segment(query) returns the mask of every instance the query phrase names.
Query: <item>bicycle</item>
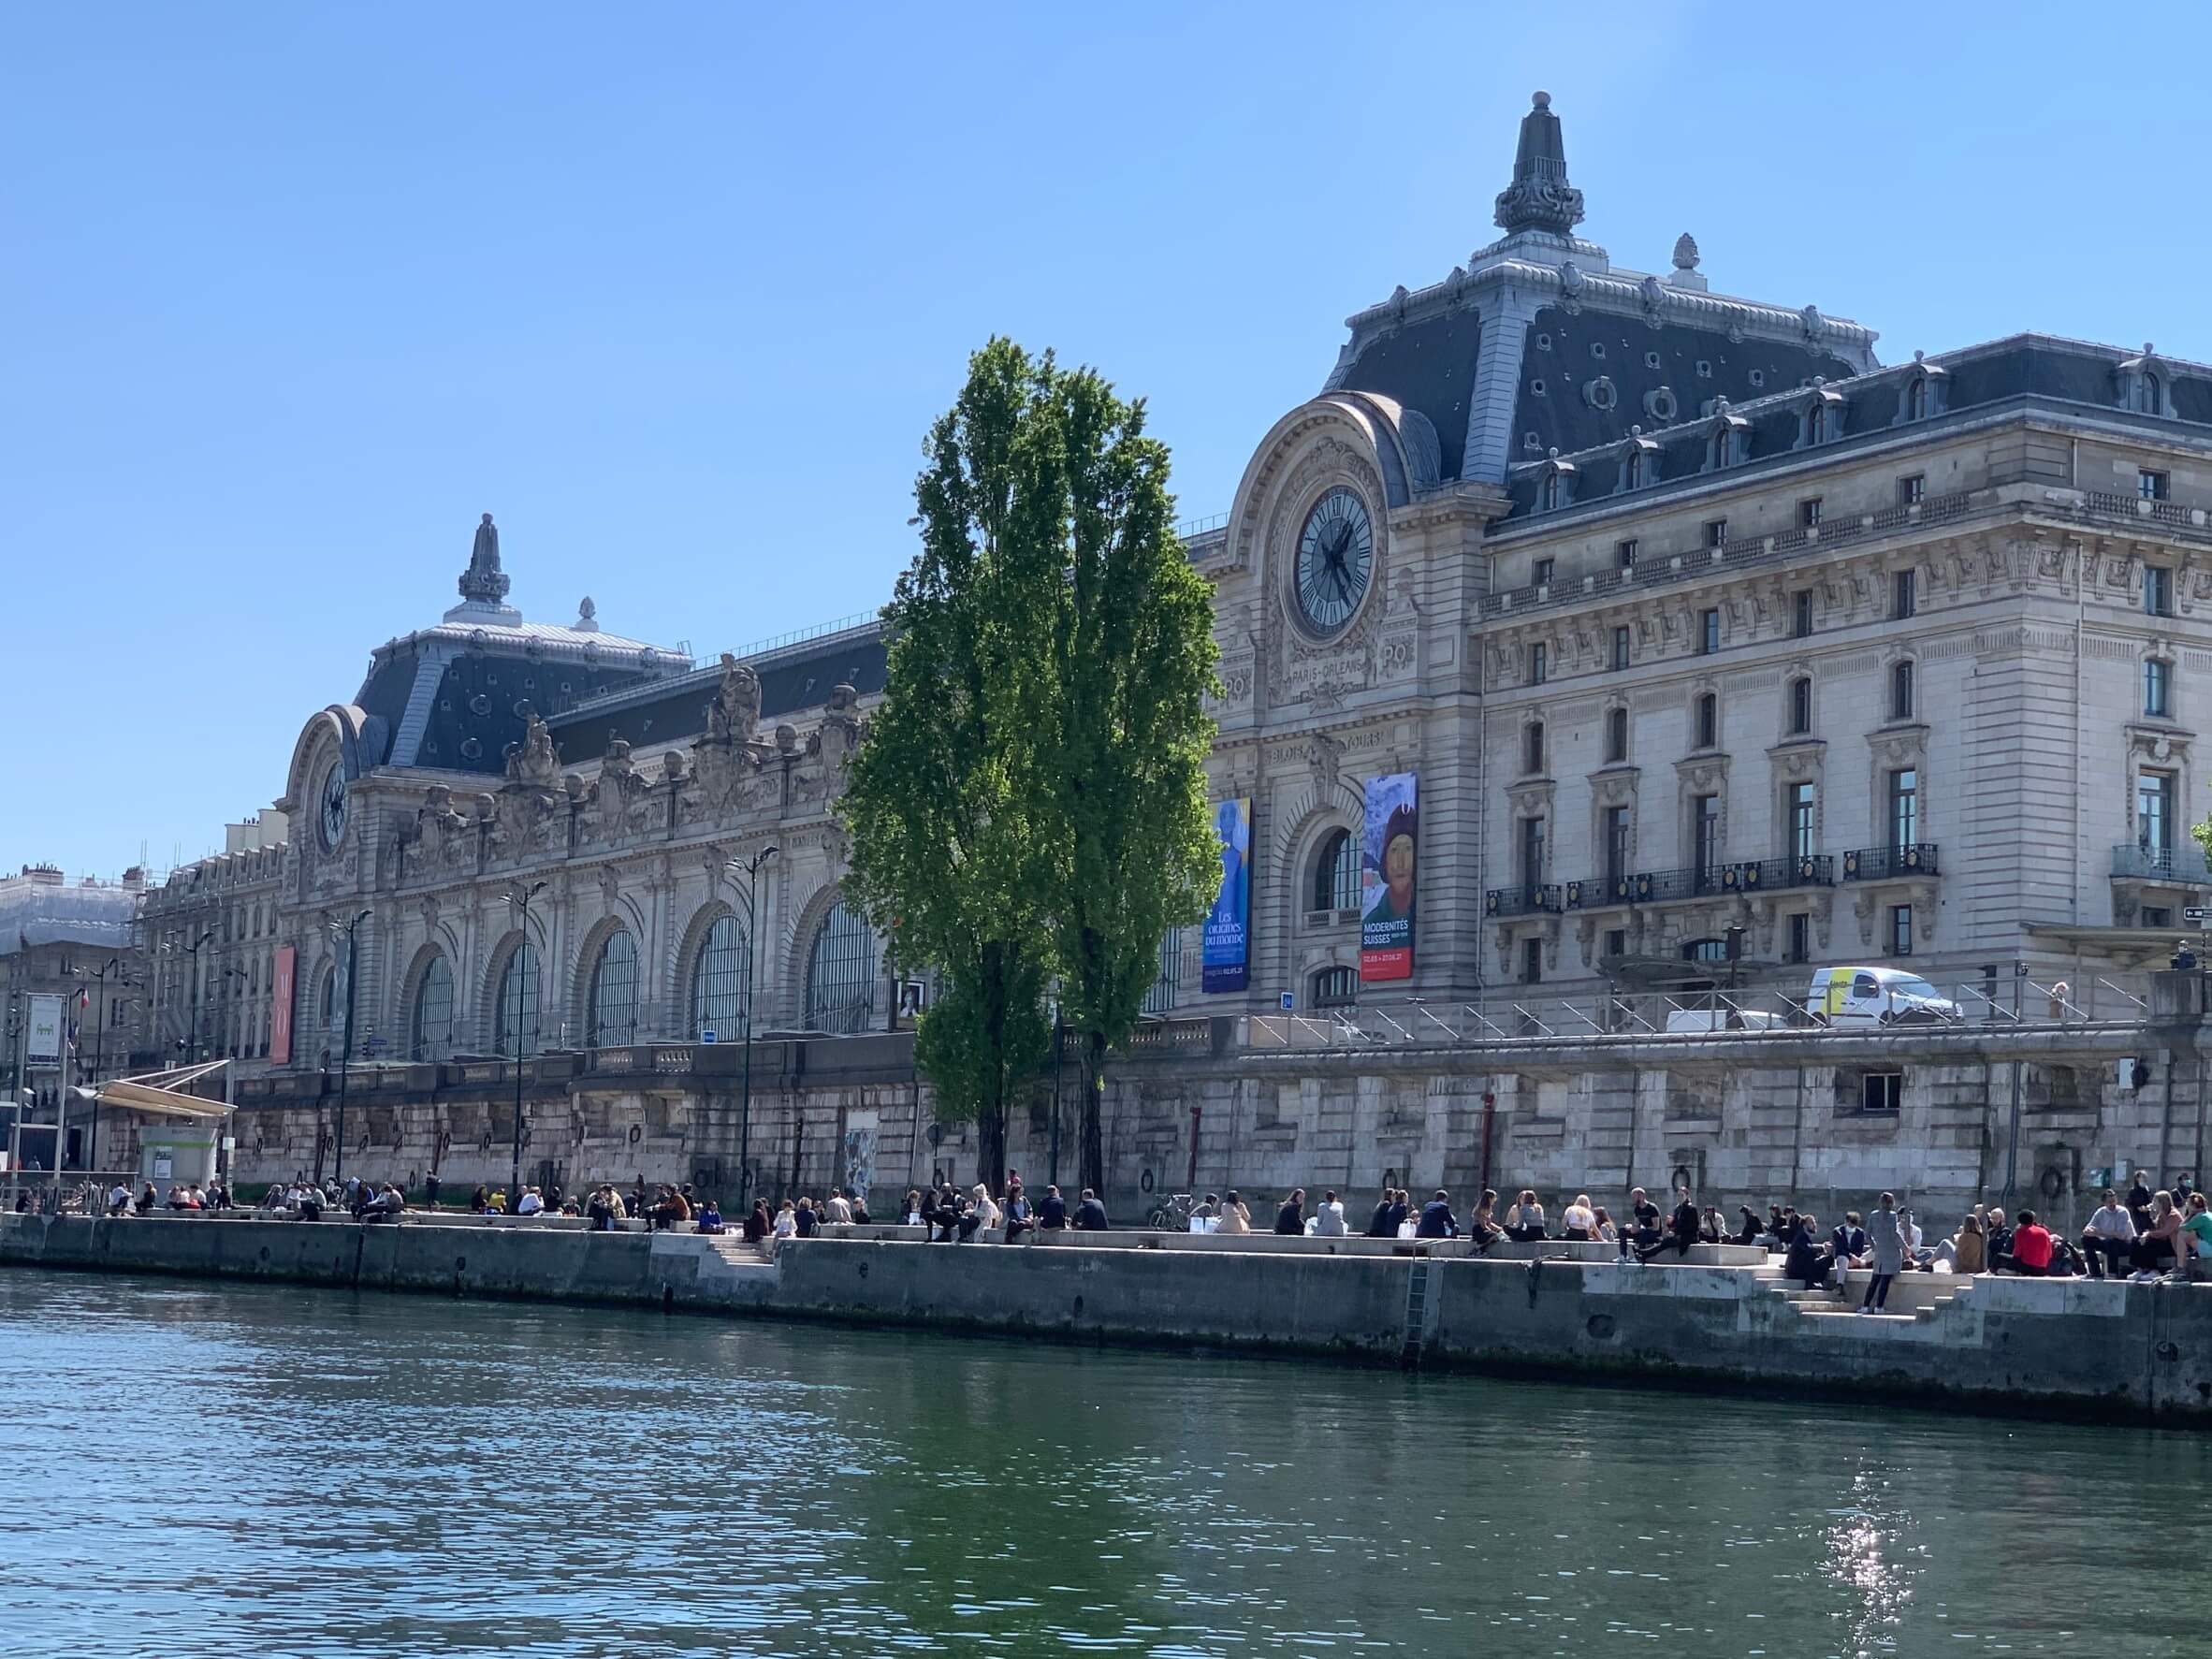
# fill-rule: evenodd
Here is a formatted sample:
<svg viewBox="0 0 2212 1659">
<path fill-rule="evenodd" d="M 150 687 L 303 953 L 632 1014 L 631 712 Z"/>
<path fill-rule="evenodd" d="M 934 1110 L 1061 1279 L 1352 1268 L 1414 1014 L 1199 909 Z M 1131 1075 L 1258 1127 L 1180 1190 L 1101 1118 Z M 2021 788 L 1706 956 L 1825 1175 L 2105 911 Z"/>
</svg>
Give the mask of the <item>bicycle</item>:
<svg viewBox="0 0 2212 1659">
<path fill-rule="evenodd" d="M 1189 1222 L 1200 1207 L 1200 1201 L 1189 1193 L 1178 1193 L 1168 1197 L 1151 1212 L 1147 1224 L 1152 1230 L 1169 1231 L 1187 1231 Z"/>
</svg>

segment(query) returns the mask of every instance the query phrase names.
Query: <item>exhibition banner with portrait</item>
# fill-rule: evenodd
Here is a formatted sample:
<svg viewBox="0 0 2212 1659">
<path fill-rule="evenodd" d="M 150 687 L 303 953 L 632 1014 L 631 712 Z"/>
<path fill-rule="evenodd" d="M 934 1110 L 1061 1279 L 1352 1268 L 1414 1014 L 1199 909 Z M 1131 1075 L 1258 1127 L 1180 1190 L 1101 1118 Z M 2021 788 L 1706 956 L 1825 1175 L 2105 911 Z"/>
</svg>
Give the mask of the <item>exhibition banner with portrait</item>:
<svg viewBox="0 0 2212 1659">
<path fill-rule="evenodd" d="M 1222 868 L 1221 885 L 1202 929 L 1201 988 L 1206 993 L 1245 990 L 1249 981 L 1249 857 L 1251 842 L 1251 799 L 1244 797 L 1221 801 L 1216 808 L 1216 828 Z"/>
<path fill-rule="evenodd" d="M 1361 880 L 1361 977 L 1363 983 L 1410 979 L 1414 970 L 1415 880 L 1418 854 L 1418 774 L 1402 773 L 1370 779 L 1365 785 Z"/>
</svg>

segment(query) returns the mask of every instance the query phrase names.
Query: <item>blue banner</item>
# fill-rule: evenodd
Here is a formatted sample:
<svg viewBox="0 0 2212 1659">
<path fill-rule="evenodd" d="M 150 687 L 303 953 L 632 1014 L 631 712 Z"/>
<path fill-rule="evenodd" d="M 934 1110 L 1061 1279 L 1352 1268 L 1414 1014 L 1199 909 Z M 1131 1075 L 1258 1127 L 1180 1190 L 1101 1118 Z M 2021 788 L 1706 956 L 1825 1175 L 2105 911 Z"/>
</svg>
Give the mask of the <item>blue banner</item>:
<svg viewBox="0 0 2212 1659">
<path fill-rule="evenodd" d="M 1247 797 L 1221 801 L 1217 808 L 1216 826 L 1222 864 L 1222 880 L 1216 898 L 1203 924 L 1201 988 L 1206 993 L 1245 990 L 1249 981 L 1249 871 L 1251 800 Z"/>
</svg>

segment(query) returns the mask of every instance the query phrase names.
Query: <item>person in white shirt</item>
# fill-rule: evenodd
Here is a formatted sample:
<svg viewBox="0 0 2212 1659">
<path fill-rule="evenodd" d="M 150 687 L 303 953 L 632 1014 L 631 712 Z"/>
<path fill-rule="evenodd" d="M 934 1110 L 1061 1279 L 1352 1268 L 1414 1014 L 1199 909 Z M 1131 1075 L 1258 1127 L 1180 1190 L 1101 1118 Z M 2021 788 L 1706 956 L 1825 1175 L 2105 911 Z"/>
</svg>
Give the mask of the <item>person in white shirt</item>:
<svg viewBox="0 0 2212 1659">
<path fill-rule="evenodd" d="M 1579 1194 L 1565 1209 L 1563 1215 L 1564 1236 L 1570 1240 L 1588 1240 L 1595 1237 L 1596 1221 L 1594 1210 L 1588 1194 Z"/>
<path fill-rule="evenodd" d="M 532 1186 L 526 1187 L 516 1210 L 518 1216 L 532 1216 L 541 1214 L 546 1206 L 538 1187 Z"/>
<path fill-rule="evenodd" d="M 2117 1278 L 2123 1276 L 2120 1263 L 2129 1259 L 2137 1230 L 2129 1210 L 2120 1204 L 2116 1190 L 2108 1186 L 2101 1192 L 2101 1207 L 2095 1211 L 2080 1238 L 2092 1278 L 2110 1276 Z"/>
<path fill-rule="evenodd" d="M 785 1199 L 775 1218 L 773 1233 L 777 1239 L 785 1239 L 796 1236 L 797 1229 L 795 1207 L 791 1200 Z"/>
<path fill-rule="evenodd" d="M 1329 1237 L 1346 1237 L 1347 1228 L 1343 1206 L 1334 1191 L 1327 1190 L 1314 1218 L 1313 1230 L 1315 1236 Z"/>
</svg>

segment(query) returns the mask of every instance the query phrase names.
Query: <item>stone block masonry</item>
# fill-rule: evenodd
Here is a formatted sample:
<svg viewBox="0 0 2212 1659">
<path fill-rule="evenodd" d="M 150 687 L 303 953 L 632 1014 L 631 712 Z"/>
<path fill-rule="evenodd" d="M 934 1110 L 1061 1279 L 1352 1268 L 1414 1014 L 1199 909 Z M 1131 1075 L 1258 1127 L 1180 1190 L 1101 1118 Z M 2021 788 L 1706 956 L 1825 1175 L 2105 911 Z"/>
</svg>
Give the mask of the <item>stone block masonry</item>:
<svg viewBox="0 0 2212 1659">
<path fill-rule="evenodd" d="M 1795 1304 L 1762 1269 L 1723 1264 L 1641 1268 L 1585 1259 L 1474 1259 L 1419 1248 L 1155 1248 L 1114 1234 L 1107 1246 L 938 1246 L 880 1239 L 788 1242 L 768 1263 L 730 1239 L 440 1222 L 381 1227 L 203 1217 L 103 1220 L 0 1217 L 0 1265 L 289 1281 L 342 1288 L 621 1304 L 723 1314 L 1298 1356 L 1714 1389 L 1767 1387 L 1783 1375 L 1797 1389 L 2000 1410 L 2212 1423 L 2212 1288 L 2007 1279 L 1911 1280 L 1913 1311 L 1868 1318 Z"/>
</svg>

